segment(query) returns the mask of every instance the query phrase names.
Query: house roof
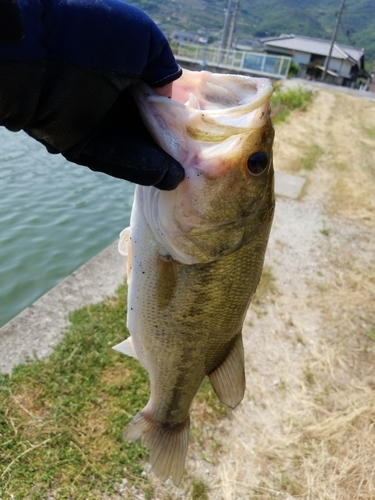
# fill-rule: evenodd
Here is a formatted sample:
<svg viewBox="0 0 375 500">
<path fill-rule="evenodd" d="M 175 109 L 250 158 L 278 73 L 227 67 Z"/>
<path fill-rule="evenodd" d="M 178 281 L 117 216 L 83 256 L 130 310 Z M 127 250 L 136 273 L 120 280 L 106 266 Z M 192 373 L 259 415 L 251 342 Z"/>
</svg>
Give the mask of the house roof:
<svg viewBox="0 0 375 500">
<path fill-rule="evenodd" d="M 171 38 L 176 39 L 180 38 L 184 38 L 186 40 L 195 41 L 199 41 L 197 40 L 201 37 L 199 35 L 184 31 L 185 30 L 181 30 L 179 31 L 175 31 L 171 34 Z"/>
<path fill-rule="evenodd" d="M 327 57 L 330 49 L 331 41 L 327 40 L 291 34 L 289 35 L 283 34 L 278 37 L 268 38 L 262 40 L 264 46 L 303 52 L 320 55 Z M 331 55 L 334 58 L 339 59 L 350 60 L 354 63 L 358 63 L 361 58 L 364 54 L 364 49 L 359 49 L 352 46 L 335 43 Z"/>
</svg>

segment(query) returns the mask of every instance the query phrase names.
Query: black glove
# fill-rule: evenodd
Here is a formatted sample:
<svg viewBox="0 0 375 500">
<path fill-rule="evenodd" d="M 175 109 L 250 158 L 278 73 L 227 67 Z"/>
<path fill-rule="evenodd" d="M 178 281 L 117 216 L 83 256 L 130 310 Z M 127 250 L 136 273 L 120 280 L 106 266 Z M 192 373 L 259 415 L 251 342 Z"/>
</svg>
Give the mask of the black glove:
<svg viewBox="0 0 375 500">
<path fill-rule="evenodd" d="M 119 0 L 54 0 L 41 3 L 37 0 L 0 0 L 0 19 L 4 19 L 4 12 L 14 28 L 3 30 L 0 20 L 0 124 L 11 130 L 24 130 L 31 136 L 44 144 L 50 153 L 61 153 L 70 161 L 113 176 L 145 185 L 155 185 L 161 189 L 174 189 L 184 177 L 184 171 L 180 164 L 157 146 L 144 126 L 129 89 L 141 79 L 157 88 L 173 81 L 181 75 L 181 70 L 175 61 L 167 41 L 155 24 L 142 11 Z"/>
</svg>

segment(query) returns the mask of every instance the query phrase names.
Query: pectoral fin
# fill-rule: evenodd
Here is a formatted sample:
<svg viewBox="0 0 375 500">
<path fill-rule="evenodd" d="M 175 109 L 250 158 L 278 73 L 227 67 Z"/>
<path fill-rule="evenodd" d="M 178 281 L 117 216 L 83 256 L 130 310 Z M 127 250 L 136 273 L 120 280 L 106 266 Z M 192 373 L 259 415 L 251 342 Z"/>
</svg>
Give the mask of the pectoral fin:
<svg viewBox="0 0 375 500">
<path fill-rule="evenodd" d="M 120 234 L 120 238 L 118 244 L 118 249 L 121 254 L 127 257 L 127 282 L 129 286 L 132 264 L 132 253 L 131 236 L 130 227 L 126 227 Z"/>
<path fill-rule="evenodd" d="M 122 230 L 119 236 L 118 249 L 121 254 L 125 256 L 129 255 L 128 254 L 128 249 L 130 237 L 130 227 L 126 227 L 123 231 Z"/>
<path fill-rule="evenodd" d="M 237 335 L 237 336 L 232 348 L 223 363 L 216 369 L 208 375 L 211 384 L 220 400 L 226 405 L 231 408 L 235 408 L 240 403 L 243 398 L 246 385 L 244 366 L 244 355 L 242 337 L 242 333 Z"/>
</svg>

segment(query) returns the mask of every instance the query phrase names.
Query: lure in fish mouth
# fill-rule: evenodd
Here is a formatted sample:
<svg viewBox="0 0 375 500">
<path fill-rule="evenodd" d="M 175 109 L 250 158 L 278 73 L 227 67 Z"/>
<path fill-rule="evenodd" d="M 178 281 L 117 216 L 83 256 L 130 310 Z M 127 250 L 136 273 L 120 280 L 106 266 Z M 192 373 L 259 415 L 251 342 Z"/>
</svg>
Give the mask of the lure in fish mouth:
<svg viewBox="0 0 375 500">
<path fill-rule="evenodd" d="M 252 297 L 259 282 L 274 211 L 273 167 L 272 162 L 273 129 L 269 115 L 272 86 L 270 80 L 185 70 L 183 76 L 175 83 L 172 99 L 159 96 L 143 83 L 135 88 L 135 97 L 145 123 L 157 143 L 184 166 L 185 174 L 183 182 L 173 191 L 161 191 L 154 187 L 136 186 L 130 227 L 121 233 L 119 250 L 128 256 L 128 326 L 131 336 L 113 348 L 138 359 L 149 375 L 151 390 L 149 403 L 132 419 L 125 432 L 125 438 L 134 441 L 141 437 L 143 443 L 150 451 L 150 461 L 154 472 L 162 479 L 170 477 L 176 485 L 181 482 L 188 447 L 191 404 L 206 375 L 220 400 L 232 409 L 242 401 L 245 389 L 244 356 L 242 340 L 242 325 Z"/>
</svg>

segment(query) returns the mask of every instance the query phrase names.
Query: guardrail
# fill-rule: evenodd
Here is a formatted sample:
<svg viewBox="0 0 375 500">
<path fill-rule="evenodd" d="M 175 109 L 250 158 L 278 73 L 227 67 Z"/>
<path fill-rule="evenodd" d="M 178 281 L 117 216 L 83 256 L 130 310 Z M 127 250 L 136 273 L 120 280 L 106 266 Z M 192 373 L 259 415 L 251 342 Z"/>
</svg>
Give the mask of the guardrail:
<svg viewBox="0 0 375 500">
<path fill-rule="evenodd" d="M 200 64 L 202 70 L 209 66 L 213 66 L 233 71 L 239 71 L 255 75 L 277 78 L 287 78 L 292 58 L 284 56 L 277 56 L 261 53 L 237 50 L 225 50 L 215 46 L 186 44 L 181 43 L 173 47 L 175 57 L 178 61 L 195 63 Z"/>
</svg>

